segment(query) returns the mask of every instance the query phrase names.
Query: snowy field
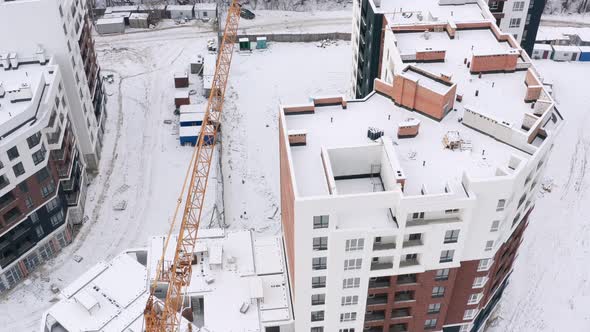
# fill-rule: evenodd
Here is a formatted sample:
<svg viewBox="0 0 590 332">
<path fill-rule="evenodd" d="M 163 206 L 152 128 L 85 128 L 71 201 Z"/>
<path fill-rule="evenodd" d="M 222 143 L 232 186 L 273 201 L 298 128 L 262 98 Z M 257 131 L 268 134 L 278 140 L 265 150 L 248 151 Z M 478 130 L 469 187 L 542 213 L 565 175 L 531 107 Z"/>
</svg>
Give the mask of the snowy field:
<svg viewBox="0 0 590 332">
<path fill-rule="evenodd" d="M 114 82 L 106 85 L 108 100 L 107 132 L 99 173 L 90 186 L 86 210 L 89 219 L 71 245 L 52 261 L 42 267 L 30 278 L 0 299 L 0 331 L 38 331 L 41 315 L 56 297 L 50 290 L 52 283 L 62 288 L 99 261 L 110 259 L 125 249 L 146 245 L 149 236 L 167 232 L 193 148 L 179 146 L 177 118 L 173 113 L 173 73 L 187 68 L 189 59 L 206 51 L 206 41 L 215 35 L 199 32 L 199 27 L 185 27 L 176 29 L 96 38 L 96 47 L 103 75 L 114 74 Z M 223 151 L 226 200 L 230 200 L 225 207 L 226 222 L 230 228 L 252 228 L 259 232 L 277 233 L 280 229 L 278 212 L 274 213 L 279 202 L 278 165 L 278 125 L 276 119 L 279 102 L 301 102 L 320 90 L 342 93 L 349 82 L 350 42 L 342 42 L 321 49 L 314 44 L 286 44 L 270 43 L 268 51 L 234 55 L 223 132 Z M 199 92 L 193 98 L 196 103 L 206 101 L 200 94 L 199 80 L 193 79 L 191 87 Z M 218 185 L 212 181 L 207 199 L 210 211 Z M 125 211 L 113 211 L 113 205 L 123 201 L 128 202 Z M 73 261 L 73 255 L 84 257 L 80 264 Z M 164 124 L 169 118 L 173 124 Z"/>
<path fill-rule="evenodd" d="M 585 82 L 590 72 L 590 64 L 577 62 L 566 63 L 540 59 L 535 64 L 546 80 L 554 83 L 554 94 L 558 109 L 567 121 L 556 142 L 547 167 L 545 184 L 551 184 L 551 191 L 542 193 L 538 199 L 516 261 L 510 283 L 500 303 L 500 309 L 488 332 L 590 331 L 590 144 L 590 97 Z"/>
</svg>

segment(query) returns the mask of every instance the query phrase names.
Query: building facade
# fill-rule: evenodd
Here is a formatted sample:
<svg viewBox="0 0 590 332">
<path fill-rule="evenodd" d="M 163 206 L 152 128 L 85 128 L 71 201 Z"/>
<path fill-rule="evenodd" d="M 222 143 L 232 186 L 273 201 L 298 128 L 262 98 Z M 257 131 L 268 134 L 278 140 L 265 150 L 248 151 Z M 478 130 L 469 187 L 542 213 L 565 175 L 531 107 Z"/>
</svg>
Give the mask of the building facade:
<svg viewBox="0 0 590 332">
<path fill-rule="evenodd" d="M 0 109 L 2 114 L 0 122 L 0 249 L 0 293 L 10 288 L 28 275 L 40 264 L 56 255 L 62 248 L 70 243 L 72 238 L 72 225 L 81 221 L 84 207 L 86 184 L 85 168 L 73 126 L 71 105 L 67 96 L 59 66 L 46 57 L 43 50 L 39 50 L 32 57 L 21 56 L 19 63 L 16 56 L 0 60 Z"/>
<path fill-rule="evenodd" d="M 86 1 L 76 0 L 56 0 L 10 1 L 0 0 L 0 38 L 2 42 L 0 54 L 14 52 L 16 57 L 34 53 L 38 48 L 42 48 L 59 65 L 62 75 L 63 86 L 71 107 L 73 128 L 78 138 L 83 159 L 89 171 L 96 170 L 99 163 L 106 119 L 105 96 L 91 33 L 91 24 L 88 17 Z"/>
<path fill-rule="evenodd" d="M 368 0 L 367 5 L 382 16 L 378 64 L 378 75 L 373 79 L 371 92 L 361 99 L 348 100 L 344 97 L 316 98 L 309 104 L 281 105 L 279 114 L 282 224 L 294 302 L 296 330 L 318 332 L 480 331 L 499 301 L 506 286 L 542 180 L 546 163 L 563 120 L 529 57 L 511 33 L 502 33 L 486 2 L 429 0 L 410 2 L 400 0 L 380 1 Z M 355 15 L 363 12 L 363 3 L 355 2 Z M 359 55 L 355 55 L 356 76 L 360 75 Z M 358 28 L 352 34 L 359 37 L 361 23 L 357 17 Z M 353 40 L 354 50 L 361 50 Z"/>
<path fill-rule="evenodd" d="M 395 8 L 389 6 L 390 0 L 353 0 L 353 26 L 352 31 L 353 63 L 351 94 L 354 98 L 361 98 L 373 91 L 373 80 L 379 77 L 381 60 L 384 17 L 395 12 L 403 12 L 407 15 L 413 15 L 411 3 L 401 3 Z M 489 10 L 487 19 L 495 21 L 497 26 L 505 33 L 510 33 L 526 52 L 531 56 L 545 3 L 545 0 L 525 0 L 521 1 L 509 0 L 489 0 L 485 1 L 472 1 L 482 7 L 487 4 Z M 461 0 L 441 1 L 441 4 L 455 5 L 469 2 Z M 431 17 L 435 17 L 436 13 L 430 13 Z M 424 16 L 422 20 L 428 20 Z"/>
<path fill-rule="evenodd" d="M 496 19 L 496 23 L 504 33 L 511 33 L 514 37 L 521 45 L 524 50 L 531 56 L 533 49 L 545 4 L 545 0 L 489 0 L 488 3 L 490 10 Z"/>
</svg>

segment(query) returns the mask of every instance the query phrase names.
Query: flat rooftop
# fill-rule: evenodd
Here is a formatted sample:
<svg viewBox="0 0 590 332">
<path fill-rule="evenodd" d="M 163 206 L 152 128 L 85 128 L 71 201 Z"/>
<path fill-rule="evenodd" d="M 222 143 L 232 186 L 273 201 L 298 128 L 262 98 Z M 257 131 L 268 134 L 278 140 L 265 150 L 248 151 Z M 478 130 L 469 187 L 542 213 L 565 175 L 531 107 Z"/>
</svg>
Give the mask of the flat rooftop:
<svg viewBox="0 0 590 332">
<path fill-rule="evenodd" d="M 186 289 L 186 295 L 193 299 L 202 299 L 202 307 L 194 315 L 193 323 L 199 328 L 203 327 L 212 332 L 235 331 L 263 331 L 262 327 L 268 325 L 278 326 L 292 321 L 290 297 L 281 237 L 269 237 L 254 239 L 250 231 L 242 231 L 226 233 L 221 229 L 199 229 L 199 238 L 197 246 L 197 261 L 193 268 L 190 285 Z M 150 250 L 149 265 L 150 279 L 154 276 L 157 263 L 163 250 L 164 236 L 152 237 Z M 164 256 L 167 261 L 172 261 L 177 238 L 173 237 Z M 247 303 L 248 309 L 243 314 L 239 309 Z"/>
<path fill-rule="evenodd" d="M 465 21 L 480 20 L 484 19 L 481 8 L 476 4 L 448 5 L 440 5 L 438 0 L 421 0 L 417 1 L 397 0 L 381 0 L 381 5 L 376 12 L 386 13 L 391 23 L 400 25 L 407 24 L 412 24 L 429 21 L 435 21 L 445 22 L 451 20 L 456 21 Z"/>
<path fill-rule="evenodd" d="M 19 65 L 18 69 L 12 69 L 6 70 L 0 66 L 0 136 L 10 130 L 16 125 L 20 125 L 25 120 L 31 118 L 36 112 L 36 106 L 33 101 L 40 99 L 34 97 L 39 95 L 46 84 L 50 84 L 53 80 L 53 75 L 49 74 L 48 66 L 37 63 Z M 4 95 L 2 98 L 2 90 L 4 90 Z"/>
<path fill-rule="evenodd" d="M 519 130 L 525 113 L 531 113 L 530 105 L 524 102 L 527 88 L 525 84 L 526 70 L 507 73 L 484 73 L 481 78 L 477 75 L 470 72 L 465 63 L 465 59 L 470 62 L 473 54 L 499 54 L 515 50 L 506 42 L 499 42 L 490 29 L 477 29 L 475 30 L 457 30 L 454 39 L 450 39 L 446 32 L 429 32 L 426 38 L 423 33 L 395 33 L 398 48 L 402 54 L 411 53 L 424 48 L 442 49 L 446 51 L 445 62 L 411 63 L 416 67 L 421 68 L 436 74 L 444 73 L 452 76 L 451 81 L 457 84 L 457 94 L 464 96 L 462 102 L 456 102 L 455 106 L 461 115 L 464 107 L 468 107 L 480 113 L 491 115 L 498 120 L 509 123 L 512 128 Z M 478 97 L 474 96 L 478 90 Z"/>
<path fill-rule="evenodd" d="M 464 172 L 474 178 L 485 178 L 495 176 L 498 167 L 506 168 L 512 155 L 527 160 L 531 155 L 463 125 L 459 120 L 461 116 L 460 112 L 451 111 L 442 121 L 438 122 L 419 113 L 396 106 L 389 98 L 378 94 L 374 94 L 365 101 L 348 102 L 347 109 L 337 106 L 316 107 L 315 113 L 309 114 L 285 115 L 285 124 L 287 131 L 306 130 L 306 146 L 290 146 L 295 179 L 299 196 L 330 195 L 321 156 L 322 148 L 331 148 L 380 144 L 368 138 L 367 131 L 370 126 L 384 131 L 384 139 L 392 142 L 394 152 L 406 178 L 404 193 L 408 195 L 420 195 L 424 186 L 428 189 L 428 193 L 444 193 L 448 183 L 460 183 Z M 339 194 L 357 193 L 362 191 L 373 192 L 373 182 L 369 179 L 357 181 L 343 182 L 337 179 L 335 187 L 343 189 Z M 397 138 L 398 124 L 409 118 L 420 120 L 419 134 L 413 138 Z M 442 142 L 445 135 L 455 130 L 464 142 L 469 143 L 469 149 L 462 150 L 451 150 L 444 147 Z M 386 224 L 386 214 L 382 214 Z M 356 158 L 365 158 L 360 155 Z"/>
</svg>

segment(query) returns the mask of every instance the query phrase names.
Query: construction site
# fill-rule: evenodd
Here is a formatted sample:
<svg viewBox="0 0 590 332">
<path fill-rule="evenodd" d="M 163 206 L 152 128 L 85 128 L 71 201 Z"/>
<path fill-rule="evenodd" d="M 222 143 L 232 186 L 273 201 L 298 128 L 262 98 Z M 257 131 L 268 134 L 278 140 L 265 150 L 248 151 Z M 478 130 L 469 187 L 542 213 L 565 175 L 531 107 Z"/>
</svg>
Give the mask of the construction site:
<svg viewBox="0 0 590 332">
<path fill-rule="evenodd" d="M 589 117 L 576 110 L 588 101 L 576 98 L 572 83 L 558 79 L 563 71 L 577 83 L 585 79 L 579 63 L 532 60 L 513 33 L 503 32 L 488 1 L 428 0 L 411 3 L 395 0 L 269 2 L 219 1 L 140 3 L 107 1 L 92 11 L 78 0 L 46 0 L 56 9 L 56 32 L 64 26 L 66 58 L 51 43 L 0 46 L 0 106 L 28 114 L 36 107 L 38 134 L 15 130 L 13 114 L 1 120 L 0 167 L 12 173 L 0 177 L 0 331 L 101 332 L 274 332 L 555 331 L 561 320 L 537 319 L 534 310 L 548 315 L 550 298 L 556 300 L 553 308 L 569 318 L 568 330 L 581 331 L 590 326 L 581 310 L 588 302 L 572 295 L 543 295 L 539 289 L 567 279 L 574 286 L 585 272 L 577 268 L 567 277 L 545 266 L 538 239 L 557 234 L 553 247 L 559 247 L 574 232 L 552 229 L 542 216 L 558 219 L 561 211 L 579 211 L 580 216 L 568 215 L 581 235 L 587 232 L 583 197 L 590 185 L 584 175 L 588 140 L 582 130 Z M 19 166 L 25 148 L 42 148 Z M 39 184 L 42 198 L 24 199 Z M 525 286 L 529 277 L 535 281 L 534 289 Z M 558 143 L 576 148 L 553 149 Z M 48 148 L 47 163 L 39 155 Z M 570 253 L 578 247 L 563 245 Z"/>
</svg>

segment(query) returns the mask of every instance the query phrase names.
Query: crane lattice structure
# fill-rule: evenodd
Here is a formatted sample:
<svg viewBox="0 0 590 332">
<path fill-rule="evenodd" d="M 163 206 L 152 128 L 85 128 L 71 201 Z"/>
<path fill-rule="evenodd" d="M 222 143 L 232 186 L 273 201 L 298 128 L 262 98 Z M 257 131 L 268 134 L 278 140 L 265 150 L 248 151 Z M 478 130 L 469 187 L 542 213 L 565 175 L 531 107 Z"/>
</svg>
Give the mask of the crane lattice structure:
<svg viewBox="0 0 590 332">
<path fill-rule="evenodd" d="M 182 193 L 188 182 L 188 190 L 173 261 L 167 265 L 164 261 L 164 255 L 174 224 L 172 224 L 151 290 L 144 314 L 146 332 L 176 332 L 179 328 L 181 317 L 179 311 L 183 302 L 185 289 L 190 283 L 192 272 L 193 253 L 195 249 L 198 231 L 203 211 L 205 197 L 212 160 L 221 122 L 221 117 L 232 58 L 234 46 L 237 41 L 237 33 L 240 14 L 240 6 L 237 0 L 233 0 L 228 8 L 226 22 L 210 94 L 204 119 L 189 171 L 191 176 L 185 180 Z M 155 290 L 158 282 L 168 282 L 168 287 L 165 299 L 161 301 L 155 297 Z M 174 217 L 182 203 L 179 198 Z"/>
</svg>

